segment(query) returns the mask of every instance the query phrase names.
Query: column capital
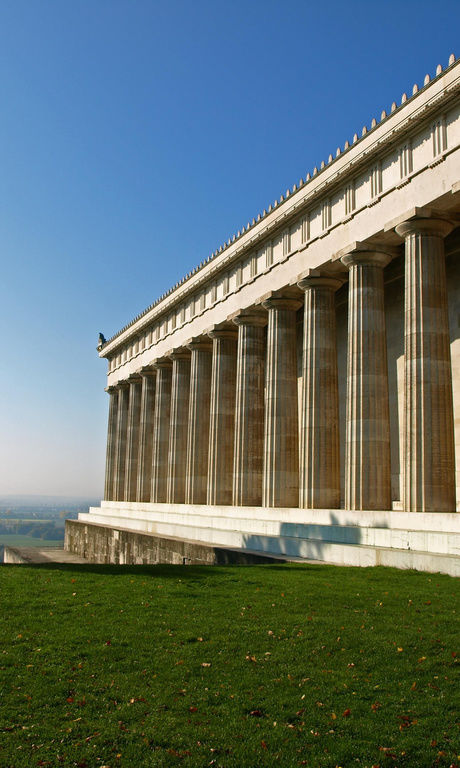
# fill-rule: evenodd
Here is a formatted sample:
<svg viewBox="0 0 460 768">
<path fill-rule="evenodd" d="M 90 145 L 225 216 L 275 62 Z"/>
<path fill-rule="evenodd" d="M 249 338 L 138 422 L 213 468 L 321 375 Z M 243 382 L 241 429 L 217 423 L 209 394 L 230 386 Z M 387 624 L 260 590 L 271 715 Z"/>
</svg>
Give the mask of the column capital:
<svg viewBox="0 0 460 768">
<path fill-rule="evenodd" d="M 275 309 L 296 311 L 303 305 L 299 295 L 299 291 L 296 287 L 295 293 L 291 290 L 271 292 L 262 297 L 261 303 L 264 308 L 268 310 Z"/>
<path fill-rule="evenodd" d="M 118 390 L 117 385 L 109 385 L 111 386 L 107 386 L 104 391 L 108 394 L 110 395 L 115 394 Z"/>
<path fill-rule="evenodd" d="M 267 325 L 268 319 L 266 312 L 262 309 L 258 308 L 239 310 L 236 314 L 230 315 L 228 319 L 238 326 L 248 326 L 263 327 Z"/>
<path fill-rule="evenodd" d="M 412 234 L 423 234 L 441 237 L 446 237 L 454 228 L 460 224 L 460 217 L 455 214 L 446 215 L 442 212 L 434 210 L 428 207 L 413 207 L 398 217 L 388 222 L 384 228 L 384 232 L 394 231 L 402 238 Z"/>
<path fill-rule="evenodd" d="M 140 369 L 139 374 L 142 378 L 146 377 L 147 378 L 152 378 L 156 376 L 156 371 L 153 367 L 145 366 Z"/>
<path fill-rule="evenodd" d="M 185 346 L 186 346 L 188 350 L 192 351 L 197 350 L 208 351 L 212 351 L 212 342 L 206 336 L 197 337 L 193 338 L 186 342 Z"/>
<path fill-rule="evenodd" d="M 170 369 L 172 366 L 172 361 L 168 358 L 170 357 L 165 357 L 155 360 L 152 364 L 152 368 L 156 370 L 161 369 Z"/>
<path fill-rule="evenodd" d="M 399 255 L 399 250 L 388 246 L 357 241 L 354 241 L 347 246 L 336 253 L 333 258 L 334 261 L 340 261 L 348 268 L 355 265 L 379 266 L 383 268 L 396 256 Z"/>
<path fill-rule="evenodd" d="M 191 355 L 189 349 L 185 347 L 180 347 L 170 352 L 168 356 L 172 361 L 177 360 L 190 360 Z"/>
<path fill-rule="evenodd" d="M 232 324 L 228 323 L 223 323 L 214 326 L 208 330 L 207 335 L 212 339 L 237 339 L 238 332 L 236 328 Z"/>
<path fill-rule="evenodd" d="M 313 274 L 314 270 L 308 270 L 308 271 L 299 275 L 297 279 L 297 285 L 301 290 L 305 291 L 311 288 L 325 288 L 335 292 L 342 286 L 344 281 L 340 278 L 317 274 Z"/>
<path fill-rule="evenodd" d="M 409 235 L 416 234 L 420 234 L 444 238 L 454 229 L 455 223 L 449 220 L 441 218 L 416 218 L 407 220 L 395 226 L 395 231 L 400 237 L 404 238 Z"/>
</svg>

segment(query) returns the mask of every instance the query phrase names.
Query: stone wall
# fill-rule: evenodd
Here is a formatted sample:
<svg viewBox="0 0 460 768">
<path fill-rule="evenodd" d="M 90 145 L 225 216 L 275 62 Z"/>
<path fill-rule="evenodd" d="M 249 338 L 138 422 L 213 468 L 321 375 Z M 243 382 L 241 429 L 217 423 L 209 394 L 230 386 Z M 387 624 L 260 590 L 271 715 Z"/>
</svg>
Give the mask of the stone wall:
<svg viewBox="0 0 460 768">
<path fill-rule="evenodd" d="M 102 564 L 168 564 L 183 565 L 252 564 L 273 562 L 275 558 L 260 554 L 241 551 L 173 538 L 166 538 L 130 530 L 95 524 L 86 524 L 72 520 L 66 520 L 65 549 L 86 559 L 90 562 Z M 275 559 L 280 563 L 280 558 Z"/>
</svg>

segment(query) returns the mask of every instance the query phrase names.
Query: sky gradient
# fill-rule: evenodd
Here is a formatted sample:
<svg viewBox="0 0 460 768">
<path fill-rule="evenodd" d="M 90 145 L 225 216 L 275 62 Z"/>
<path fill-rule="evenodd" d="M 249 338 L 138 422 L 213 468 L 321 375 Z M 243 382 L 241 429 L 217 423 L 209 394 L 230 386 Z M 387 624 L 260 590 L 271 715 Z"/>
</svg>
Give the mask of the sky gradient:
<svg viewBox="0 0 460 768">
<path fill-rule="evenodd" d="M 3 346 L 0 409 L 0 494 L 21 493 L 101 496 L 102 491 L 107 417 L 106 364 L 96 354 L 98 332 L 111 336 L 200 261 L 343 144 L 406 92 L 454 54 L 459 57 L 460 2 L 447 0 L 436 6 L 423 0 L 392 2 L 253 2 L 121 0 L 0 0 L 0 89 L 3 109 L 0 124 L 0 327 Z"/>
</svg>

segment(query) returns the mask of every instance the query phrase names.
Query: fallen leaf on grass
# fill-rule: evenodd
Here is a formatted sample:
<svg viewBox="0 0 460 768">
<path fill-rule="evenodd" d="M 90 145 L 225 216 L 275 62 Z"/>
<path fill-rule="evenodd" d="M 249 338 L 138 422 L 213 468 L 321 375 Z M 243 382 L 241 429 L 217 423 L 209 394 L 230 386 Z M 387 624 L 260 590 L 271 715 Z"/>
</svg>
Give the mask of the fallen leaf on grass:
<svg viewBox="0 0 460 768">
<path fill-rule="evenodd" d="M 342 717 L 349 717 L 351 715 L 351 711 L 348 707 L 347 710 L 346 708 L 342 714 Z"/>
<path fill-rule="evenodd" d="M 385 753 L 385 756 L 389 757 L 393 759 L 397 759 L 397 757 L 396 753 L 392 752 L 390 748 L 383 747 L 379 747 L 379 750 Z"/>
<path fill-rule="evenodd" d="M 203 667 L 209 667 L 211 666 L 211 662 L 202 662 L 201 665 Z"/>
</svg>

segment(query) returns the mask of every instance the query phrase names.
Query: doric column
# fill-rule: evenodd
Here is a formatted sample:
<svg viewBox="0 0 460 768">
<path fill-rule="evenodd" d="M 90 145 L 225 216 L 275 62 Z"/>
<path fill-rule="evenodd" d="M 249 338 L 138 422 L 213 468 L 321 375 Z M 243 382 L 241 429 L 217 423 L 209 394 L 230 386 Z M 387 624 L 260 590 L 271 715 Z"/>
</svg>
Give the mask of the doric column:
<svg viewBox="0 0 460 768">
<path fill-rule="evenodd" d="M 209 434 L 211 373 L 212 361 L 212 345 L 209 339 L 196 339 L 186 346 L 191 352 L 190 392 L 189 399 L 189 423 L 187 449 L 186 480 L 186 487 L 185 502 L 191 504 L 206 504 L 207 498 L 207 481 Z"/>
<path fill-rule="evenodd" d="M 233 482 L 233 506 L 260 506 L 262 502 L 264 417 L 265 326 L 267 322 L 267 315 L 263 310 L 243 312 L 232 319 L 238 327 L 236 389 Z"/>
<path fill-rule="evenodd" d="M 345 508 L 353 510 L 391 509 L 390 427 L 389 422 L 388 379 L 384 299 L 384 287 L 383 270 L 392 258 L 388 253 L 357 247 L 354 251 L 343 255 L 341 261 L 349 268 L 347 390 L 346 421 Z"/>
<path fill-rule="evenodd" d="M 104 497 L 105 500 L 113 500 L 114 496 L 115 457 L 117 423 L 118 401 L 118 392 L 116 387 L 109 387 L 107 390 L 110 399 L 109 403 L 108 426 L 107 435 L 106 458 Z"/>
<path fill-rule="evenodd" d="M 136 499 L 140 502 L 149 502 L 151 493 L 152 454 L 155 390 L 156 372 L 153 370 L 141 370 L 142 384 L 140 414 L 139 449 Z"/>
<path fill-rule="evenodd" d="M 229 328 L 215 328 L 208 333 L 213 341 L 211 388 L 208 469 L 207 492 L 207 505 L 232 505 L 234 435 L 235 415 L 235 402 L 237 339 L 238 334 L 235 327 Z"/>
<path fill-rule="evenodd" d="M 126 444 L 128 419 L 129 387 L 126 381 L 120 383 L 117 388 L 118 392 L 117 419 L 116 435 L 115 456 L 114 489 L 114 500 L 120 501 L 124 500 L 125 482 L 126 454 Z"/>
<path fill-rule="evenodd" d="M 172 364 L 170 360 L 160 360 L 153 365 L 156 371 L 156 383 L 152 451 L 152 473 L 151 502 L 166 502 L 167 494 L 168 459 L 171 391 L 171 378 Z"/>
<path fill-rule="evenodd" d="M 298 286 L 305 291 L 304 314 L 303 358 L 302 370 L 303 378 L 300 440 L 300 463 L 299 506 L 303 508 L 338 508 L 340 501 L 339 419 L 335 297 L 335 293 L 343 281 L 327 277 L 307 275 L 298 282 Z"/>
<path fill-rule="evenodd" d="M 405 239 L 405 377 L 404 382 L 405 404 L 404 499 L 404 510 L 418 512 L 456 512 L 454 435 L 450 347 L 444 249 L 444 237 L 453 229 L 453 223 L 432 217 L 409 220 L 396 226 L 397 233 Z"/>
<path fill-rule="evenodd" d="M 185 489 L 188 429 L 188 417 L 190 382 L 190 352 L 186 349 L 180 349 L 170 355 L 172 362 L 172 378 L 169 447 L 167 499 L 168 503 L 185 503 Z"/>
<path fill-rule="evenodd" d="M 264 447 L 263 494 L 263 506 L 272 507 L 298 507 L 299 480 L 297 370 L 296 327 L 296 312 L 302 302 L 292 298 L 274 296 L 263 302 L 268 314 L 265 413 Z"/>
<path fill-rule="evenodd" d="M 129 394 L 126 447 L 126 459 L 125 482 L 124 499 L 127 501 L 136 501 L 139 446 L 140 409 L 141 399 L 141 388 L 142 384 L 140 376 L 129 380 Z"/>
</svg>

